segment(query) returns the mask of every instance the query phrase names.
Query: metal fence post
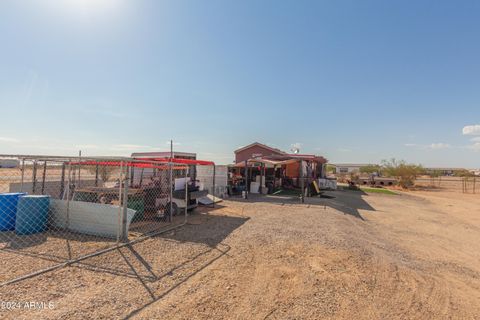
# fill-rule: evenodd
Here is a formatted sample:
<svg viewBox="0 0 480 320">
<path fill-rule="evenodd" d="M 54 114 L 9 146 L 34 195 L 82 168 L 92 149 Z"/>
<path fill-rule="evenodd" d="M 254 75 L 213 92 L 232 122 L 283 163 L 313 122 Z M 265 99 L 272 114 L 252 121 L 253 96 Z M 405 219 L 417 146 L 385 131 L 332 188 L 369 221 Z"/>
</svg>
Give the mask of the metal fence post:
<svg viewBox="0 0 480 320">
<path fill-rule="evenodd" d="M 65 162 L 63 162 L 62 165 L 61 176 L 60 189 L 59 198 L 62 200 L 65 189 L 65 173 L 66 169 Z"/>
<path fill-rule="evenodd" d="M 119 203 L 118 207 L 119 207 L 118 213 L 117 226 L 117 243 L 120 242 L 121 238 L 121 234 L 122 230 L 121 231 L 123 211 L 122 209 L 123 197 L 122 181 L 123 179 L 123 161 L 121 161 L 120 164 L 120 169 L 118 181 L 119 181 L 119 188 L 118 193 Z"/>
<path fill-rule="evenodd" d="M 130 177 L 129 179 L 130 183 L 129 187 L 132 187 L 133 189 L 133 186 L 135 171 L 133 167 L 131 170 L 130 168 L 130 173 L 129 177 Z M 140 188 L 141 186 L 141 181 L 140 183 Z M 143 172 L 143 167 L 142 170 Z"/>
<path fill-rule="evenodd" d="M 99 171 L 99 166 L 97 162 L 95 169 L 95 187 L 98 187 Z"/>
<path fill-rule="evenodd" d="M 123 183 L 123 199 L 122 230 L 122 241 L 124 242 L 128 241 L 127 217 L 128 211 L 128 200 L 129 174 L 130 166 L 127 164 L 125 167 L 125 171 Z"/>
<path fill-rule="evenodd" d="M 21 176 L 21 183 L 20 192 L 23 192 L 24 179 L 25 165 L 25 158 L 22 158 Z"/>
<path fill-rule="evenodd" d="M 37 162 L 35 159 L 33 163 L 32 181 L 32 194 L 35 194 L 36 188 L 36 182 L 37 166 Z"/>
<path fill-rule="evenodd" d="M 213 199 L 212 207 L 215 208 L 215 199 L 216 187 L 215 180 L 216 172 L 216 168 L 214 164 L 213 166 L 213 189 L 212 193 Z"/>
<path fill-rule="evenodd" d="M 68 163 L 68 167 L 67 190 L 67 200 L 66 219 L 67 219 L 66 223 L 66 227 L 67 231 L 69 230 L 70 218 L 69 220 L 70 206 L 70 201 L 71 183 L 71 173 L 72 169 L 71 164 L 71 158 Z"/>
<path fill-rule="evenodd" d="M 248 194 L 249 190 L 248 183 L 249 182 L 248 177 L 248 162 L 246 159 L 244 163 L 245 165 L 245 172 L 244 170 L 245 174 L 245 199 L 248 199 Z"/>
<path fill-rule="evenodd" d="M 169 199 L 168 222 L 172 222 L 172 218 L 173 202 L 173 187 L 174 189 L 173 182 L 173 171 L 172 164 L 170 161 L 169 166 Z"/>
<path fill-rule="evenodd" d="M 304 187 L 305 189 L 304 183 L 304 179 L 303 164 L 303 160 L 300 160 L 300 171 L 299 169 L 300 175 L 301 190 L 301 194 L 300 198 L 302 203 L 304 203 Z"/>
<path fill-rule="evenodd" d="M 42 181 L 41 194 L 43 195 L 45 191 L 46 174 L 47 168 L 47 161 L 44 161 L 43 171 L 42 176 Z"/>
<path fill-rule="evenodd" d="M 169 203 L 169 213 L 168 222 L 172 222 L 173 199 L 173 187 L 174 189 L 173 182 L 173 166 L 172 168 L 173 162 L 173 140 L 171 140 L 170 143 L 170 150 L 169 169 L 169 198 L 170 196 Z"/>
<path fill-rule="evenodd" d="M 186 166 L 185 171 L 185 203 L 186 203 L 184 215 L 184 223 L 188 222 L 187 221 L 188 209 L 188 185 L 187 181 L 188 177 L 188 166 Z"/>
<path fill-rule="evenodd" d="M 79 151 L 78 164 L 78 187 L 80 187 L 81 183 L 81 161 L 82 157 L 81 154 L 81 150 Z"/>
</svg>

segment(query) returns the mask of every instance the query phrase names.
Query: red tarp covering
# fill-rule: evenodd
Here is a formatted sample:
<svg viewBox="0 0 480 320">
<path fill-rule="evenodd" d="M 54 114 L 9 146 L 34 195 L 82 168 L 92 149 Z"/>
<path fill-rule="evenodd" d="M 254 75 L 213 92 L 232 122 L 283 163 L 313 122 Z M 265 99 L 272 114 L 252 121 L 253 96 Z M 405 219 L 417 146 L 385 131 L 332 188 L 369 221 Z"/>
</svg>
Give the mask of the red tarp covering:
<svg viewBox="0 0 480 320">
<path fill-rule="evenodd" d="M 137 158 L 137 160 L 151 161 L 164 162 L 168 163 L 168 162 L 181 164 L 194 165 L 215 165 L 215 163 L 211 161 L 199 160 L 184 159 L 174 158 L 173 159 L 167 158 Z"/>
<path fill-rule="evenodd" d="M 74 162 L 70 162 L 71 165 L 88 165 L 111 166 L 117 166 L 119 167 L 123 165 L 126 166 L 130 167 L 147 168 L 164 169 L 168 169 L 168 166 L 164 165 L 160 165 L 151 163 L 133 162 L 124 161 L 120 161 L 114 160 L 116 161 L 86 161 Z M 175 169 L 187 168 L 185 166 L 174 166 L 174 170 Z"/>
<path fill-rule="evenodd" d="M 122 165 L 131 167 L 148 168 L 164 169 L 168 169 L 168 166 L 155 163 L 151 163 L 146 161 L 177 164 L 184 165 L 214 165 L 214 162 L 201 160 L 180 159 L 160 158 L 137 158 L 136 161 L 122 161 L 118 160 L 102 161 L 91 161 L 93 160 L 72 162 L 69 164 L 76 165 L 89 165 L 112 166 L 122 166 Z M 180 168 L 178 165 L 173 168 Z M 142 160 L 147 162 L 141 162 Z M 181 168 L 185 168 L 183 165 Z"/>
</svg>

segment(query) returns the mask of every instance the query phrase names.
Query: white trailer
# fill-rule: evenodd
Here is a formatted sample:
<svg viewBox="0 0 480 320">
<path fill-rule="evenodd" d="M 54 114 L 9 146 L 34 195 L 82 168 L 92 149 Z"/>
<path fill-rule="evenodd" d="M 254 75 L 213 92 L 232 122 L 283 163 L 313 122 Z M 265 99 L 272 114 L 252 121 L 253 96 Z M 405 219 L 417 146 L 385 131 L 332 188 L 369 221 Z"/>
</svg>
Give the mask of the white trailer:
<svg viewBox="0 0 480 320">
<path fill-rule="evenodd" d="M 0 159 L 0 168 L 16 168 L 20 165 L 20 161 L 17 159 Z"/>
</svg>

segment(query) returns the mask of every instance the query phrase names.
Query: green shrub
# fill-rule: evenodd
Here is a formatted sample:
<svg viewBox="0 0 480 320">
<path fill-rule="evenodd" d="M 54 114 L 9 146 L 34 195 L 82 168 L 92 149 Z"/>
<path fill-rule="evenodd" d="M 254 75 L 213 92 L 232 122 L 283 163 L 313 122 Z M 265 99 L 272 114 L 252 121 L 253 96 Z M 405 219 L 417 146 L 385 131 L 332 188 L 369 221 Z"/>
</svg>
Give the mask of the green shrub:
<svg viewBox="0 0 480 320">
<path fill-rule="evenodd" d="M 398 162 L 395 158 L 390 160 L 382 160 L 382 168 L 381 170 L 383 175 L 397 178 L 399 181 L 399 185 L 404 188 L 408 188 L 414 185 L 414 182 L 417 176 L 422 174 L 425 171 L 421 165 L 409 164 L 402 160 Z"/>
</svg>

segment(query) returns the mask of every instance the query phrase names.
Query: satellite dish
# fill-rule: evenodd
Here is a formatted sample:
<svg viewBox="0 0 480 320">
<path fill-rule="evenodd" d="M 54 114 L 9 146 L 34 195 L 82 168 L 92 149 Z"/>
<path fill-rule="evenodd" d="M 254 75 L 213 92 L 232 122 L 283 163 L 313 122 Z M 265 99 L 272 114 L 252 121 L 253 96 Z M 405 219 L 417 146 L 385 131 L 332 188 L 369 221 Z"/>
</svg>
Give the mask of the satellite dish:
<svg viewBox="0 0 480 320">
<path fill-rule="evenodd" d="M 291 145 L 291 152 L 294 154 L 298 154 L 300 151 L 300 147 L 303 145 L 300 143 L 295 143 Z"/>
</svg>

